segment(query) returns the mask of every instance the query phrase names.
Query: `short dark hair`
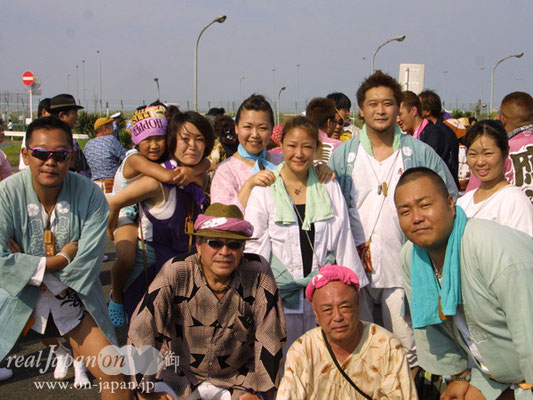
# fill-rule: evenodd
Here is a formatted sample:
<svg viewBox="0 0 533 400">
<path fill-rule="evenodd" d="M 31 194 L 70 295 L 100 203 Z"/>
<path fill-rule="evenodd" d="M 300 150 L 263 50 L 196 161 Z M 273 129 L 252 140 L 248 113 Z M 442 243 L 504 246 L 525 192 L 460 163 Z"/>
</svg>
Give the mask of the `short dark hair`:
<svg viewBox="0 0 533 400">
<path fill-rule="evenodd" d="M 199 113 L 192 111 L 188 111 L 186 112 L 176 112 L 172 114 L 168 123 L 167 136 L 167 148 L 170 155 L 172 157 L 176 149 L 177 143 L 177 136 L 180 129 L 184 124 L 188 122 L 194 125 L 198 129 L 205 139 L 205 148 L 203 156 L 205 158 L 210 154 L 213 148 L 215 138 L 213 128 L 207 119 Z"/>
<path fill-rule="evenodd" d="M 165 108 L 166 109 L 167 109 L 167 105 L 166 104 L 162 102 L 158 99 L 159 100 L 156 100 L 149 105 L 149 107 L 157 106 L 161 106 Z"/>
<path fill-rule="evenodd" d="M 43 117 L 42 116 L 43 111 L 46 110 L 49 114 L 50 112 L 51 99 L 49 98 L 45 98 L 41 100 L 38 105 L 37 116 L 39 118 Z"/>
<path fill-rule="evenodd" d="M 402 98 L 402 89 L 400 84 L 391 76 L 382 72 L 381 70 L 377 70 L 377 71 L 365 79 L 362 83 L 357 91 L 356 95 L 359 108 L 362 108 L 365 100 L 366 92 L 371 89 L 378 87 L 387 87 L 391 89 L 396 102 L 399 108 Z"/>
<path fill-rule="evenodd" d="M 350 110 L 351 108 L 351 102 L 349 98 L 344 93 L 338 92 L 334 92 L 327 95 L 326 98 L 334 101 L 337 109 L 339 110 L 341 109 L 345 109 Z"/>
<path fill-rule="evenodd" d="M 428 177 L 432 181 L 436 188 L 439 193 L 446 199 L 448 199 L 449 193 L 445 183 L 441 177 L 434 171 L 428 168 L 424 167 L 415 167 L 407 170 L 402 174 L 397 184 L 394 197 L 396 202 L 396 195 L 398 188 L 406 184 L 422 177 Z"/>
<path fill-rule="evenodd" d="M 525 92 L 516 91 L 506 95 L 503 99 L 501 103 L 501 109 L 505 106 L 512 108 L 513 114 L 506 117 L 510 117 L 514 119 L 519 123 L 527 123 L 533 121 L 533 100 L 532 96 Z"/>
<path fill-rule="evenodd" d="M 263 95 L 253 94 L 251 96 L 244 100 L 242 104 L 239 107 L 235 119 L 236 124 L 238 124 L 243 110 L 262 111 L 266 111 L 269 116 L 269 121 L 272 128 L 274 125 L 274 115 L 273 110 L 270 104 Z"/>
<path fill-rule="evenodd" d="M 431 116 L 438 119 L 441 118 L 442 110 L 442 103 L 440 98 L 438 94 L 431 90 L 425 90 L 418 94 L 421 102 L 422 110 L 429 111 Z"/>
<path fill-rule="evenodd" d="M 320 129 L 326 128 L 328 120 L 335 119 L 336 112 L 335 103 L 333 100 L 325 98 L 318 97 L 312 99 L 308 104 L 306 108 L 306 117 Z"/>
<path fill-rule="evenodd" d="M 72 130 L 68 124 L 52 116 L 47 117 L 39 118 L 35 120 L 28 126 L 25 137 L 26 146 L 30 145 L 33 132 L 37 130 L 44 130 L 48 131 L 56 129 L 63 130 L 65 133 L 68 142 L 71 148 L 73 147 L 73 143 Z"/>
<path fill-rule="evenodd" d="M 468 150 L 477 138 L 483 135 L 486 135 L 494 139 L 504 158 L 506 158 L 509 152 L 508 135 L 501 121 L 489 119 L 485 119 L 478 122 L 469 128 L 464 139 L 464 144 Z"/>
<path fill-rule="evenodd" d="M 207 115 L 211 115 L 215 116 L 220 115 L 224 115 L 225 113 L 225 109 L 222 107 L 218 108 L 216 107 L 212 107 L 214 108 L 210 108 L 206 114 Z"/>
<path fill-rule="evenodd" d="M 317 148 L 320 144 L 318 129 L 316 125 L 308 118 L 304 116 L 296 116 L 285 123 L 282 134 L 281 141 L 282 142 L 288 133 L 292 130 L 298 128 L 303 130 L 307 132 L 309 136 L 313 138 L 317 142 Z"/>
<path fill-rule="evenodd" d="M 215 119 L 214 128 L 215 133 L 218 138 L 223 138 L 225 135 L 230 134 L 235 135 L 235 121 L 230 117 L 226 115 L 217 115 Z"/>
<path fill-rule="evenodd" d="M 419 98 L 414 92 L 410 91 L 404 91 L 402 94 L 402 100 L 401 102 L 404 107 L 409 111 L 414 107 L 418 108 L 417 109 L 417 115 L 422 118 L 422 112 L 421 103 Z"/>
</svg>

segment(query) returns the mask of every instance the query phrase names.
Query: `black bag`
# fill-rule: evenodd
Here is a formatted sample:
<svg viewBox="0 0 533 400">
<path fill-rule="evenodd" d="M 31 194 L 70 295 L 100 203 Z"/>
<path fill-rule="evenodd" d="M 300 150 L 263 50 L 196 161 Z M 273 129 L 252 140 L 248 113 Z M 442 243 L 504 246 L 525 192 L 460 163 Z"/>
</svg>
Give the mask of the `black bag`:
<svg viewBox="0 0 533 400">
<path fill-rule="evenodd" d="M 420 400 L 439 400 L 442 393 L 447 387 L 446 383 L 442 380 L 440 376 L 430 374 L 421 368 L 420 367 L 414 379 L 417 393 Z"/>
</svg>

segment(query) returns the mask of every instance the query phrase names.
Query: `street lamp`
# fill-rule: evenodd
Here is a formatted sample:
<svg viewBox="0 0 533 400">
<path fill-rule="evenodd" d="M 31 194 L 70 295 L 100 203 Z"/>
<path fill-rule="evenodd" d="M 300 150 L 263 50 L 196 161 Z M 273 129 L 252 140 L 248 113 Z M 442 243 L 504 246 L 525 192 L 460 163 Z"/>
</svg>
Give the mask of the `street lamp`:
<svg viewBox="0 0 533 400">
<path fill-rule="evenodd" d="M 159 80 L 156 76 L 156 78 L 154 78 L 155 84 L 156 82 L 157 90 L 157 99 L 159 102 L 160 96 L 160 89 L 159 84 Z"/>
<path fill-rule="evenodd" d="M 98 49 L 97 51 L 98 56 L 99 54 L 99 96 L 100 110 L 100 114 L 102 114 L 102 62 L 101 53 Z"/>
<path fill-rule="evenodd" d="M 282 92 L 282 91 L 286 90 L 286 87 L 284 86 L 279 90 L 277 100 L 278 98 L 277 107 L 277 125 L 279 125 L 280 121 L 280 96 Z"/>
<path fill-rule="evenodd" d="M 87 108 L 86 101 L 86 95 L 85 78 L 85 60 L 82 60 L 82 66 L 83 84 L 83 104 L 85 108 Z"/>
<path fill-rule="evenodd" d="M 398 36 L 390 39 L 385 42 L 378 47 L 375 52 L 372 58 L 371 67 L 370 73 L 373 74 L 374 72 L 374 65 L 375 57 L 378 52 L 382 47 L 391 42 L 396 41 L 401 42 L 407 37 L 404 35 L 400 36 Z"/>
<path fill-rule="evenodd" d="M 242 95 L 242 82 L 245 78 L 244 76 L 240 78 L 240 102 L 242 103 L 243 100 Z"/>
<path fill-rule="evenodd" d="M 442 99 L 441 98 L 443 107 L 445 107 L 446 88 L 446 83 L 443 88 Z M 447 71 L 443 71 L 444 79 L 445 83 L 447 81 L 447 77 L 448 71 L 446 70 Z"/>
<path fill-rule="evenodd" d="M 220 15 L 214 19 L 200 31 L 200 33 L 197 38 L 196 43 L 194 57 L 194 111 L 198 111 L 197 103 L 198 85 L 198 45 L 201 37 L 205 30 L 210 26 L 216 22 L 222 23 L 227 19 L 226 15 Z"/>
<path fill-rule="evenodd" d="M 272 70 L 272 101 L 275 101 L 275 74 L 276 70 L 274 67 Z"/>
<path fill-rule="evenodd" d="M 299 93 L 299 69 L 301 65 L 302 64 L 296 64 L 296 72 L 297 88 L 296 105 L 296 114 L 298 114 Z"/>
<path fill-rule="evenodd" d="M 79 104 L 79 72 L 78 65 L 75 66 L 76 70 L 76 97 Z"/>
<path fill-rule="evenodd" d="M 70 91 L 70 73 L 67 73 L 67 93 L 71 92 Z"/>
<path fill-rule="evenodd" d="M 491 91 L 489 115 L 493 110 L 493 102 L 494 82 L 494 77 L 496 68 L 503 62 L 508 59 L 513 57 L 517 58 L 521 58 L 524 54 L 524 52 L 514 54 L 501 59 L 498 62 L 494 67 L 492 71 L 491 80 Z"/>
</svg>

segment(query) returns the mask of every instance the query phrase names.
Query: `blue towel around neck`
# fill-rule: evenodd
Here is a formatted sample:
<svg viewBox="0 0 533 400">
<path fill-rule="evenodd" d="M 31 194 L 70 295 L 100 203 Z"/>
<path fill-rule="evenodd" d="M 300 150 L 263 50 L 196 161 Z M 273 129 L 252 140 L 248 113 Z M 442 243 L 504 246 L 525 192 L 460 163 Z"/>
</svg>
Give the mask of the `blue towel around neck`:
<svg viewBox="0 0 533 400">
<path fill-rule="evenodd" d="M 440 296 L 442 312 L 445 316 L 455 316 L 458 304 L 462 304 L 460 273 L 461 240 L 467 220 L 466 214 L 460 206 L 455 206 L 456 213 L 452 230 L 447 243 L 441 281 L 439 286 L 429 254 L 426 250 L 415 245 L 413 247 L 410 269 L 411 273 L 411 309 L 413 328 L 424 328 L 429 325 L 439 324 L 443 321 L 439 316 L 439 309 L 438 302 Z"/>
<path fill-rule="evenodd" d="M 240 143 L 238 149 L 238 154 L 243 158 L 247 160 L 255 161 L 255 163 L 252 171 L 253 175 L 262 170 L 261 165 L 266 169 L 270 171 L 275 171 L 276 165 L 271 162 L 267 160 L 267 152 L 265 148 L 259 155 L 256 155 L 248 152 Z"/>
</svg>

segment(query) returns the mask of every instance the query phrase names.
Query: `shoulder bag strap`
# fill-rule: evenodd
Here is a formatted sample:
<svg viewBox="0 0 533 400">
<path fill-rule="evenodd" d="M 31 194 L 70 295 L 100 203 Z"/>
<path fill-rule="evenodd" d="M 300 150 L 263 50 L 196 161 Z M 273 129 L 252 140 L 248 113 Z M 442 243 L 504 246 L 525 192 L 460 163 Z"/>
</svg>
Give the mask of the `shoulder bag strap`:
<svg viewBox="0 0 533 400">
<path fill-rule="evenodd" d="M 362 391 L 350 378 L 339 364 L 337 359 L 332 350 L 326 336 L 325 331 L 321 330 L 323 338 L 325 342 L 328 351 L 335 365 L 342 375 L 358 393 L 362 395 L 365 399 L 370 400 L 372 400 L 372 398 Z"/>
</svg>

